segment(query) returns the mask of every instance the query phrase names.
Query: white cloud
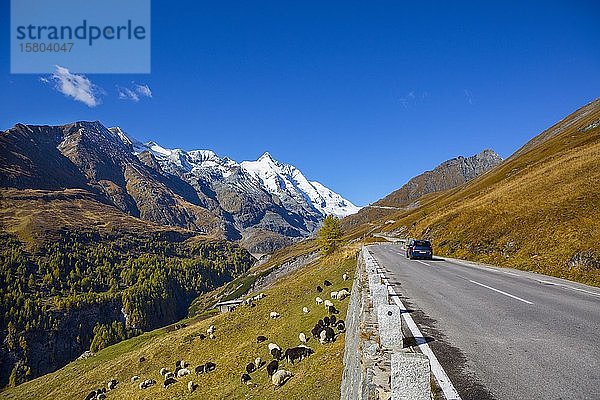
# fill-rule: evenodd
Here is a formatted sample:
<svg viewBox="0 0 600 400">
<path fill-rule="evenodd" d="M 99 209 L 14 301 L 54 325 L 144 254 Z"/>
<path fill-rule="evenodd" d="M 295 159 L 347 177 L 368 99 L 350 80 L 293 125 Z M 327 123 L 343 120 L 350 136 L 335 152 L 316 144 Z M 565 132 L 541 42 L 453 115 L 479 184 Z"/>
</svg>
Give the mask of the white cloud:
<svg viewBox="0 0 600 400">
<path fill-rule="evenodd" d="M 52 81 L 55 83 L 55 89 L 65 95 L 85 104 L 89 107 L 95 107 L 100 104 L 100 100 L 98 96 L 102 93 L 102 90 L 94 84 L 84 75 L 75 74 L 70 72 L 67 68 L 56 65 L 56 71 L 48 78 L 43 77 L 39 79 L 46 84 Z"/>
<path fill-rule="evenodd" d="M 468 103 L 468 104 L 472 105 L 473 103 L 472 95 L 470 91 L 466 89 L 464 89 L 464 94 L 466 99 Z"/>
<path fill-rule="evenodd" d="M 136 102 L 140 101 L 139 100 L 139 95 L 132 90 L 128 88 L 119 87 L 117 86 L 119 98 L 125 100 L 130 100 Z"/>
<path fill-rule="evenodd" d="M 152 98 L 152 92 L 147 84 L 142 84 L 142 85 L 132 82 L 133 86 L 130 88 L 128 88 L 117 86 L 118 94 L 119 98 L 125 100 L 129 100 L 137 103 L 140 99 L 140 97 L 145 97 Z"/>
</svg>

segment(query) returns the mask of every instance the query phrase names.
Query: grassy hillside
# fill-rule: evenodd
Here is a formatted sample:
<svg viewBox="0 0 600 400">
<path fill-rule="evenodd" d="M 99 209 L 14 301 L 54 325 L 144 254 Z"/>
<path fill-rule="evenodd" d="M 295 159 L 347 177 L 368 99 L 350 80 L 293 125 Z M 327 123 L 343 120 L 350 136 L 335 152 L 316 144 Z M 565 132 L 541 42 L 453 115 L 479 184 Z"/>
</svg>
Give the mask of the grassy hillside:
<svg viewBox="0 0 600 400">
<path fill-rule="evenodd" d="M 548 274 L 600 286 L 600 100 L 596 100 L 569 116 L 538 136 L 493 170 L 456 189 L 421 199 L 419 207 L 413 210 L 387 213 L 384 218 L 375 219 L 354 229 L 351 236 L 360 237 L 377 225 L 377 232 L 393 232 L 402 237 L 424 237 L 432 239 L 437 254 L 469 259 Z M 396 221 L 386 224 L 385 220 Z"/>
<path fill-rule="evenodd" d="M 242 385 L 240 378 L 247 363 L 259 356 L 270 362 L 267 345 L 272 340 L 284 349 L 299 345 L 298 333 L 303 332 L 310 337 L 310 330 L 317 320 L 326 315 L 324 307 L 316 305 L 314 300 L 319 294 L 314 288 L 328 278 L 334 285 L 326 293 L 352 284 L 358 246 L 344 248 L 334 255 L 304 267 L 279 280 L 264 292 L 267 297 L 257 302 L 256 308 L 242 307 L 231 313 L 216 315 L 203 320 L 187 320 L 187 327 L 176 330 L 165 328 L 156 330 L 103 349 L 96 356 L 69 364 L 60 370 L 0 393 L 0 397 L 11 399 L 31 399 L 84 398 L 90 390 L 103 386 L 113 377 L 121 381 L 115 390 L 108 393 L 108 399 L 140 399 L 144 398 L 163 399 L 242 399 L 249 398 L 272 399 L 323 399 L 338 398 L 341 381 L 344 335 L 339 336 L 333 344 L 321 345 L 311 338 L 308 344 L 316 353 L 295 365 L 282 362 L 282 367 L 293 372 L 294 376 L 282 387 L 274 388 L 264 368 L 252 374 L 253 386 Z M 164 390 L 158 370 L 163 367 L 174 368 L 176 361 L 181 359 L 191 363 L 192 367 L 211 361 L 217 364 L 216 370 L 203 376 L 188 376 Z M 138 382 L 130 383 L 130 377 L 138 375 L 143 379 L 153 378 L 159 383 L 143 391 L 138 388 Z M 216 325 L 216 339 L 198 340 L 198 334 L 205 332 L 210 325 Z M 348 303 L 348 299 L 342 301 L 332 300 L 340 312 L 339 316 L 344 319 Z M 192 395 L 187 392 L 187 383 L 191 379 L 200 386 Z M 257 335 L 266 335 L 270 340 L 260 344 L 255 343 Z M 269 319 L 270 311 L 278 311 L 282 316 L 278 319 Z M 342 281 L 343 272 L 349 273 L 351 280 Z M 307 315 L 302 312 L 304 305 L 312 310 Z M 144 356 L 146 361 L 139 363 L 139 356 Z"/>
</svg>

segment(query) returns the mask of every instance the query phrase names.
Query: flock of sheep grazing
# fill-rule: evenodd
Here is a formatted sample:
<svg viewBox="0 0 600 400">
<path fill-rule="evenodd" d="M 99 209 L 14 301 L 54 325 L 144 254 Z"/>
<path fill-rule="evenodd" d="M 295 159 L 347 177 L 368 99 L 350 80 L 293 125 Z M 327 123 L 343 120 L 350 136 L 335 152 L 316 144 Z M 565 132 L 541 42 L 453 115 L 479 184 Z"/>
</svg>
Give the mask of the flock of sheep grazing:
<svg viewBox="0 0 600 400">
<path fill-rule="evenodd" d="M 272 360 L 268 362 L 257 357 L 246 365 L 245 370 L 240 379 L 243 384 L 253 385 L 251 374 L 255 373 L 264 368 L 271 379 L 272 384 L 277 387 L 284 385 L 294 374 L 290 371 L 279 367 L 285 361 L 288 367 L 314 354 L 314 350 L 307 346 L 309 339 L 304 332 L 300 332 L 298 336 L 300 342 L 298 346 L 289 348 L 284 351 L 276 344 L 272 342 L 268 343 L 267 347 Z M 311 331 L 312 337 L 323 345 L 334 342 L 337 336 L 345 332 L 345 322 L 335 316 L 340 313 L 330 299 L 324 300 L 320 297 L 316 297 L 316 304 L 325 306 L 326 315 L 315 324 Z M 180 379 L 192 374 L 192 369 L 197 376 L 215 371 L 217 365 L 210 361 L 192 368 L 189 363 L 179 359 L 175 364 L 175 369 L 171 371 L 165 367 L 160 369 L 159 374 L 162 378 L 165 389 L 174 384 Z M 106 388 L 102 388 L 91 391 L 84 400 L 105 400 L 108 387 L 108 391 L 114 390 L 119 382 L 115 379 L 111 379 L 108 383 Z M 350 296 L 349 288 L 344 288 L 338 291 L 332 291 L 330 295 L 331 299 L 341 301 Z M 246 306 L 255 307 L 255 303 L 265 297 L 264 292 L 243 301 Z M 206 335 L 202 334 L 198 335 L 199 340 L 203 340 L 207 338 L 215 339 L 216 326 L 212 325 L 206 331 Z M 139 390 L 146 389 L 158 383 L 153 379 L 145 379 L 138 383 Z M 187 387 L 190 393 L 194 392 L 198 386 L 195 382 L 189 381 Z M 256 337 L 256 344 L 265 343 L 268 339 L 264 334 Z M 280 313 L 273 311 L 268 315 L 272 319 L 277 319 L 281 317 Z M 131 377 L 132 384 L 142 379 L 138 375 Z M 327 287 L 333 286 L 330 281 L 326 280 L 322 284 Z M 305 315 L 312 311 L 305 306 L 302 310 Z M 316 286 L 316 291 L 320 293 L 325 290 L 320 286 Z M 348 275 L 343 273 L 343 280 L 348 280 Z M 145 362 L 145 357 L 140 357 L 139 363 Z"/>
</svg>

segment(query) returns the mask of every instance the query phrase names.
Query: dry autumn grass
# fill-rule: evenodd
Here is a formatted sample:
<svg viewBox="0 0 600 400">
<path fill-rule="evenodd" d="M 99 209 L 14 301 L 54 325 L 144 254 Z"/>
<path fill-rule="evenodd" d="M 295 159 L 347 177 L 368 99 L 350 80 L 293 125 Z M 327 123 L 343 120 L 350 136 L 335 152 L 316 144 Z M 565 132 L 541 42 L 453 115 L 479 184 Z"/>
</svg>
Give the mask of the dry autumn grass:
<svg viewBox="0 0 600 400">
<path fill-rule="evenodd" d="M 600 119 L 600 101 L 596 101 L 566 118 L 541 135 L 545 140 L 536 138 L 513 156 L 491 171 L 462 186 L 444 193 L 427 196 L 421 199 L 419 207 L 413 210 L 389 213 L 375 222 L 381 227 L 376 231 L 400 232 L 407 237 L 426 237 L 431 239 L 438 254 L 538 272 L 600 286 L 600 131 L 600 127 L 592 125 Z M 351 233 L 358 238 L 373 227 L 363 225 Z M 385 224 L 384 220 L 395 220 L 394 224 Z M 548 139 L 547 132 L 556 134 Z"/>
<path fill-rule="evenodd" d="M 266 346 L 272 340 L 284 349 L 300 344 L 298 335 L 301 331 L 310 336 L 310 330 L 317 320 L 326 315 L 324 308 L 315 304 L 315 296 L 328 297 L 329 291 L 352 285 L 358 246 L 344 248 L 336 254 L 308 265 L 279 280 L 265 291 L 266 296 L 254 308 L 242 307 L 231 313 L 217 315 L 197 322 L 188 322 L 188 327 L 170 332 L 168 328 L 159 329 L 109 347 L 88 359 L 74 362 L 57 371 L 3 392 L 1 396 L 8 399 L 83 399 L 91 389 L 103 386 L 113 377 L 120 381 L 116 389 L 108 394 L 108 399 L 249 399 L 320 399 L 339 398 L 344 346 L 343 333 L 333 344 L 321 345 L 311 338 L 308 344 L 316 353 L 293 366 L 283 362 L 282 367 L 293 372 L 294 376 L 283 386 L 278 388 L 273 386 L 264 368 L 252 374 L 253 387 L 242 384 L 240 378 L 247 363 L 260 356 L 265 360 L 271 360 Z M 173 368 L 179 358 L 190 362 L 192 367 L 211 361 L 218 365 L 215 371 L 198 377 L 186 376 L 167 389 L 163 389 L 159 371 L 163 367 Z M 130 377 L 138 375 L 143 379 L 154 379 L 159 383 L 143 391 L 138 388 L 139 381 L 131 384 Z M 196 337 L 211 325 L 216 325 L 216 340 L 201 340 Z M 321 295 L 314 289 L 327 278 L 334 284 Z M 349 299 L 341 301 L 333 300 L 341 315 L 345 316 Z M 187 383 L 191 379 L 200 386 L 193 394 L 187 392 Z M 256 343 L 257 335 L 266 335 L 270 340 L 261 344 Z M 271 311 L 278 311 L 282 316 L 276 320 L 268 318 Z M 344 271 L 350 275 L 349 281 L 342 281 Z M 307 315 L 301 311 L 305 305 L 311 310 Z M 144 356 L 147 360 L 139 364 L 139 356 Z"/>
</svg>

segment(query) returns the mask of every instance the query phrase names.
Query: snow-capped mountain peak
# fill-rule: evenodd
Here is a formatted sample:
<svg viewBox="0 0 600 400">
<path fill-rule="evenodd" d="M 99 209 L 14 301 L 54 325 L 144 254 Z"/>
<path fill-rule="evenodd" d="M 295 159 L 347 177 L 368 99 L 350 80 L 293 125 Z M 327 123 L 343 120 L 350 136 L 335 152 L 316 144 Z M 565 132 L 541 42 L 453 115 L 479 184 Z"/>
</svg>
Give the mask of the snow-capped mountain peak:
<svg viewBox="0 0 600 400">
<path fill-rule="evenodd" d="M 146 150 L 152 153 L 164 171 L 179 176 L 187 181 L 191 179 L 218 180 L 223 184 L 229 184 L 240 190 L 263 191 L 279 199 L 286 208 L 293 209 L 300 208 L 323 217 L 330 214 L 342 217 L 358 212 L 359 208 L 338 194 L 316 181 L 309 181 L 300 170 L 292 165 L 277 161 L 267 150 L 255 161 L 244 161 L 239 163 L 226 157 L 220 157 L 214 152 L 210 150 L 196 150 L 186 151 L 179 149 L 167 149 L 154 142 L 142 143 L 132 138 L 119 128 L 109 128 L 112 133 L 120 138 L 126 145 L 131 147 L 133 154 L 139 154 Z M 237 171 L 241 171 L 242 177 L 249 182 L 240 182 L 239 173 L 235 178 L 230 176 Z"/>
</svg>

